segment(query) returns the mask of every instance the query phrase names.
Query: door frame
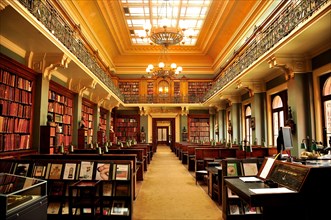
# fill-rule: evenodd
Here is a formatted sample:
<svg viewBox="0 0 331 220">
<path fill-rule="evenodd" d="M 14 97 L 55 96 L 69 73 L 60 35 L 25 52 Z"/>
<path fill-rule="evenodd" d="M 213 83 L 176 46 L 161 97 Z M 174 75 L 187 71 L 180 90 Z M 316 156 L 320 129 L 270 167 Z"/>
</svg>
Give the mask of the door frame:
<svg viewBox="0 0 331 220">
<path fill-rule="evenodd" d="M 162 121 L 170 121 L 171 128 L 170 135 L 171 133 L 170 146 L 173 152 L 175 144 L 175 118 L 152 118 L 152 138 L 153 136 L 152 140 L 153 146 L 156 146 L 157 144 L 157 122 Z"/>
</svg>

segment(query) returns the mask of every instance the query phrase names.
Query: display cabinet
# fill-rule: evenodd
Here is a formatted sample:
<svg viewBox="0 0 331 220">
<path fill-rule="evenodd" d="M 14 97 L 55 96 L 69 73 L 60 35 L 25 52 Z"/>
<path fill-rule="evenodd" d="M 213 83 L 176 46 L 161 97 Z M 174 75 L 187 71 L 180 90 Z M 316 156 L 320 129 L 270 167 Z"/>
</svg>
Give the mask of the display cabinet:
<svg viewBox="0 0 331 220">
<path fill-rule="evenodd" d="M 106 218 L 127 219 L 132 219 L 132 207 L 135 190 L 135 184 L 136 178 L 133 172 L 136 168 L 131 164 L 136 164 L 136 155 L 127 156 L 123 154 L 118 155 L 105 155 L 61 154 L 45 154 L 41 155 L 31 155 L 26 158 L 17 160 L 9 159 L 4 163 L 0 160 L 2 167 L 8 167 L 9 173 L 22 175 L 21 177 L 28 176 L 48 181 L 44 195 L 47 193 L 47 202 L 45 207 L 48 220 L 55 219 L 72 219 L 73 216 L 79 219 L 86 217 L 90 219 L 93 217 L 100 219 Z M 9 188 L 9 186 L 1 186 L 8 182 L 0 179 L 0 191 Z M 19 183 L 19 185 L 24 185 L 24 183 Z"/>
<path fill-rule="evenodd" d="M 44 180 L 32 178 L 10 174 L 4 173 L 0 173 L 0 219 L 20 219 L 24 220 L 33 219 L 47 219 L 47 182 Z"/>
</svg>

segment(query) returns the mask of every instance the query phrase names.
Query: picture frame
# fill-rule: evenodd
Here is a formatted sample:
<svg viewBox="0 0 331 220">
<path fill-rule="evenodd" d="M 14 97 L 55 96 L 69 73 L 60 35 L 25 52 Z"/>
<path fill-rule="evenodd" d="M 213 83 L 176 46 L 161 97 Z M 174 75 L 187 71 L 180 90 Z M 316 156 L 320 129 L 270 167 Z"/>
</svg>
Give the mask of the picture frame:
<svg viewBox="0 0 331 220">
<path fill-rule="evenodd" d="M 112 196 L 113 192 L 112 194 L 112 189 L 113 185 L 112 182 L 103 182 L 103 196 Z"/>
<path fill-rule="evenodd" d="M 93 174 L 94 162 L 92 161 L 83 161 L 81 162 L 79 178 L 81 179 L 92 180 L 93 176 Z"/>
<path fill-rule="evenodd" d="M 244 214 L 257 214 L 257 207 L 252 206 L 247 203 L 248 202 L 243 202 L 243 208 Z"/>
<path fill-rule="evenodd" d="M 129 168 L 130 168 L 129 164 L 116 164 L 115 176 L 115 180 L 128 180 L 129 178 Z"/>
<path fill-rule="evenodd" d="M 229 208 L 230 215 L 239 215 L 240 213 L 240 206 L 237 204 L 231 204 L 230 203 Z"/>
<path fill-rule="evenodd" d="M 46 166 L 44 165 L 37 165 L 35 164 L 33 170 L 33 172 L 32 176 L 36 178 L 45 178 L 46 170 Z"/>
<path fill-rule="evenodd" d="M 258 173 L 258 168 L 257 163 L 253 163 L 255 162 L 251 163 L 247 162 L 248 163 L 242 163 L 243 168 L 243 172 L 244 176 L 256 176 Z"/>
<path fill-rule="evenodd" d="M 238 176 L 238 170 L 237 163 L 231 163 L 233 162 L 229 163 L 231 162 L 227 163 L 227 176 Z"/>
<path fill-rule="evenodd" d="M 27 176 L 29 170 L 30 164 L 28 163 L 16 163 L 15 169 L 14 172 L 15 175 L 26 176 Z"/>
<path fill-rule="evenodd" d="M 110 163 L 97 163 L 95 176 L 95 180 L 110 180 L 112 175 L 112 167 Z"/>
<path fill-rule="evenodd" d="M 63 164 L 57 163 L 52 163 L 50 166 L 49 172 L 48 175 L 48 179 L 61 179 L 61 175 Z"/>
<path fill-rule="evenodd" d="M 63 179 L 66 180 L 74 180 L 76 177 L 76 172 L 77 164 L 75 163 L 66 163 L 65 166 L 63 175 Z"/>
<path fill-rule="evenodd" d="M 112 204 L 111 213 L 111 215 L 128 215 L 128 213 L 129 211 L 127 207 L 125 207 L 125 201 L 119 200 L 114 200 Z"/>
</svg>

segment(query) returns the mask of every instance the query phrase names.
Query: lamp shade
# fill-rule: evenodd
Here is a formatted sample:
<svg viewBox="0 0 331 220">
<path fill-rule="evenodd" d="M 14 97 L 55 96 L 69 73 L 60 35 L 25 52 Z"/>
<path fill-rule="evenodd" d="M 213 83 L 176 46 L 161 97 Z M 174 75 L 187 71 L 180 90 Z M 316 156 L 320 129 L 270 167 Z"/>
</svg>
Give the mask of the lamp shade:
<svg viewBox="0 0 331 220">
<path fill-rule="evenodd" d="M 164 68 L 165 64 L 162 62 L 160 62 L 158 66 L 160 67 L 158 68 Z"/>
</svg>

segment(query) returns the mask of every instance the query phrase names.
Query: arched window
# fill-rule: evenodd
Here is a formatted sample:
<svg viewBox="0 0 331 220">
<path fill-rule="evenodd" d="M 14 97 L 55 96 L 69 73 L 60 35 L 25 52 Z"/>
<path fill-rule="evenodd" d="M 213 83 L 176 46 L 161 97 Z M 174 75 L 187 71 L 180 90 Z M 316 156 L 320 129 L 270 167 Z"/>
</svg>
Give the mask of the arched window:
<svg viewBox="0 0 331 220">
<path fill-rule="evenodd" d="M 327 144 L 328 148 L 329 147 L 331 146 L 331 73 L 330 73 L 321 77 L 321 85 L 322 93 L 321 91 L 322 96 L 323 110 L 323 115 L 322 117 L 324 122 L 323 127 L 324 134 L 323 135 L 323 142 Z"/>
<path fill-rule="evenodd" d="M 281 92 L 276 94 L 272 96 L 272 113 L 273 141 L 273 145 L 275 146 L 277 145 L 276 141 L 278 136 L 278 132 L 280 128 L 280 127 L 284 127 L 285 121 L 285 114 L 287 107 L 287 91 L 283 91 Z"/>
<path fill-rule="evenodd" d="M 251 107 L 250 105 L 246 105 L 245 108 L 245 140 L 250 142 L 249 143 L 251 146 L 252 142 L 252 130 L 251 121 L 252 123 L 251 118 L 252 120 L 251 115 Z"/>
</svg>

